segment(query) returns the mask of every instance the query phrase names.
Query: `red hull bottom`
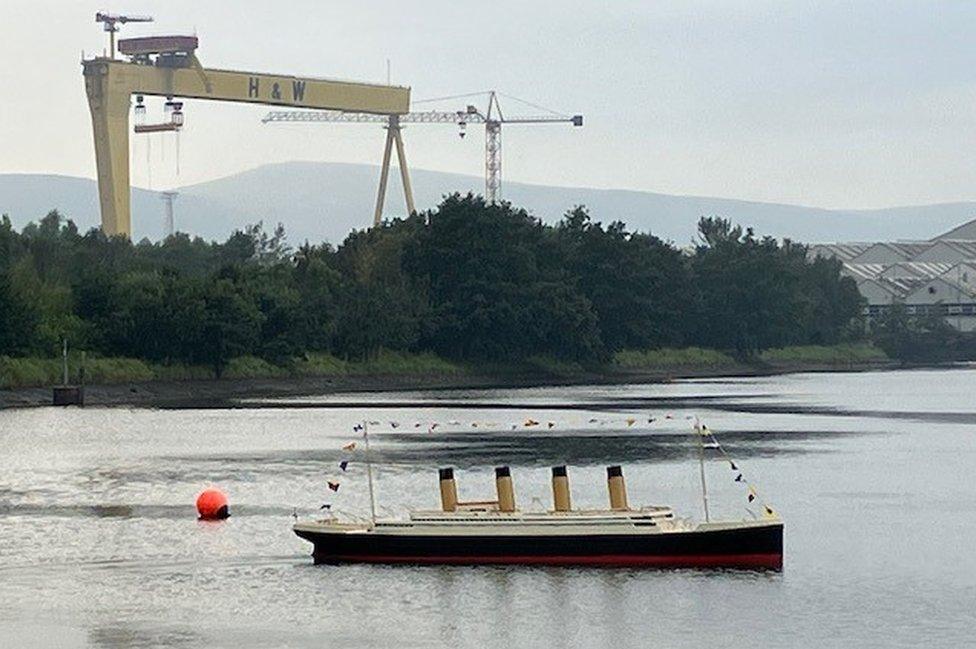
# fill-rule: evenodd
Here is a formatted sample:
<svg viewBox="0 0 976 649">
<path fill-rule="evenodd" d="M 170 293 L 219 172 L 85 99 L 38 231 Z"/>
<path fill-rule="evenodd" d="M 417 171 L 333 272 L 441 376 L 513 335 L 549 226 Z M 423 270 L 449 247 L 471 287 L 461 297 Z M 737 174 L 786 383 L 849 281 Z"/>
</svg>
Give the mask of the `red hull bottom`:
<svg viewBox="0 0 976 649">
<path fill-rule="evenodd" d="M 783 554 L 760 553 L 754 554 L 651 556 L 647 555 L 544 556 L 535 555 L 513 556 L 396 556 L 374 555 L 335 555 L 317 558 L 321 563 L 373 563 L 471 565 L 490 564 L 577 566 L 628 567 L 690 568 L 727 568 L 782 569 Z"/>
</svg>

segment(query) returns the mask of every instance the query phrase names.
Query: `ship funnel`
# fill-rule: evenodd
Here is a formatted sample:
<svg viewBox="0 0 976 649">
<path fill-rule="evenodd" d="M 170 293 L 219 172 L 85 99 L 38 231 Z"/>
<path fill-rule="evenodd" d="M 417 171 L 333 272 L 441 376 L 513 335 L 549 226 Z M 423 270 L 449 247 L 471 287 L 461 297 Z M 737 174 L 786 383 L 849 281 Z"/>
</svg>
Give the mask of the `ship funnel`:
<svg viewBox="0 0 976 649">
<path fill-rule="evenodd" d="M 568 477 L 566 466 L 557 466 L 552 468 L 552 485 L 554 508 L 555 511 L 566 512 L 571 510 L 571 501 Z"/>
<path fill-rule="evenodd" d="M 499 510 L 503 512 L 515 512 L 515 498 L 514 489 L 509 467 L 504 466 L 495 468 L 495 476 Z"/>
<path fill-rule="evenodd" d="M 439 481 L 442 509 L 444 512 L 453 512 L 457 510 L 458 500 L 456 484 L 452 468 L 441 468 L 439 471 Z"/>
<path fill-rule="evenodd" d="M 607 474 L 610 504 L 611 509 L 617 511 L 625 511 L 629 509 L 627 499 L 626 488 L 621 466 L 616 465 L 607 467 Z"/>
</svg>

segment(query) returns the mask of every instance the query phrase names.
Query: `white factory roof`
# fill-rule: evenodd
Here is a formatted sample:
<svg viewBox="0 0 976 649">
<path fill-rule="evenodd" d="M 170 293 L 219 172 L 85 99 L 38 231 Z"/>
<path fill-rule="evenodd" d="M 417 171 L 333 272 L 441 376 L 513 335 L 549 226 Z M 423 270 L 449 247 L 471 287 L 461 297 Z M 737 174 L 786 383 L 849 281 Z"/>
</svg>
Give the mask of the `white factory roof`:
<svg viewBox="0 0 976 649">
<path fill-rule="evenodd" d="M 848 261 L 855 263 L 883 263 L 888 264 L 913 260 L 915 256 L 934 245 L 930 242 L 878 242 L 873 244 Z"/>
<path fill-rule="evenodd" d="M 971 287 L 947 279 L 943 277 L 937 277 L 928 280 L 915 287 L 904 299 L 907 304 L 968 303 L 973 303 L 976 299 L 976 294 Z"/>
<path fill-rule="evenodd" d="M 954 264 L 937 262 L 913 262 L 899 262 L 888 266 L 879 273 L 879 276 L 893 279 L 900 278 L 930 278 L 939 276 L 952 268 Z"/>
<path fill-rule="evenodd" d="M 857 281 L 858 290 L 867 301 L 869 305 L 877 305 L 890 304 L 897 301 L 905 301 L 906 296 L 927 280 L 919 279 L 910 280 L 906 279 L 892 280 L 883 278 L 870 278 Z"/>
<path fill-rule="evenodd" d="M 842 262 L 841 274 L 854 279 L 860 292 L 870 305 L 880 305 L 900 301 L 909 305 L 963 302 L 976 304 L 976 218 L 928 241 L 862 242 L 816 244 L 808 247 L 808 258 L 812 260 L 818 257 L 835 258 Z"/>
<path fill-rule="evenodd" d="M 818 244 L 810 246 L 808 250 L 808 258 L 812 260 L 818 257 L 831 258 L 835 258 L 841 261 L 848 261 L 856 256 L 871 246 L 871 243 L 853 242 L 847 243 Z"/>
<path fill-rule="evenodd" d="M 897 294 L 901 296 L 906 296 L 914 290 L 920 285 L 928 280 L 921 278 L 879 278 L 874 279 L 883 285 L 888 286 Z"/>
<path fill-rule="evenodd" d="M 934 262 L 951 262 L 953 263 L 964 260 L 976 259 L 976 241 L 952 240 L 943 239 L 931 243 L 929 247 L 917 254 L 914 258 L 915 261 Z"/>
<path fill-rule="evenodd" d="M 976 284 L 976 260 L 972 261 L 963 261 L 952 266 L 940 275 L 945 276 L 950 276 L 954 278 L 959 278 L 959 281 Z"/>
<path fill-rule="evenodd" d="M 976 218 L 956 227 L 944 233 L 933 238 L 933 241 L 942 240 L 961 240 L 976 241 Z"/>
<path fill-rule="evenodd" d="M 843 263 L 841 273 L 857 280 L 881 278 L 894 280 L 899 279 L 927 279 L 939 276 L 953 268 L 953 264 L 945 263 L 899 262 L 892 264 L 869 264 Z"/>
<path fill-rule="evenodd" d="M 859 264 L 843 263 L 840 274 L 854 278 L 855 280 L 868 279 L 873 279 L 879 276 L 887 267 L 885 264 Z"/>
</svg>

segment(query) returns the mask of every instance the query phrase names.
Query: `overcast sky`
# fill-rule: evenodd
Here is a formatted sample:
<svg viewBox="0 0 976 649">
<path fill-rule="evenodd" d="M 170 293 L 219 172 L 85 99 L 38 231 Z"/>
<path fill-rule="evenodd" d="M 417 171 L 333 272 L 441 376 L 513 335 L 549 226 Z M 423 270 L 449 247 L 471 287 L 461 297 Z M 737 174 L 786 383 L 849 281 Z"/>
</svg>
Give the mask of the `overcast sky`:
<svg viewBox="0 0 976 649">
<path fill-rule="evenodd" d="M 53 173 L 94 177 L 93 147 L 79 60 L 81 52 L 102 52 L 107 40 L 93 20 L 96 9 L 154 15 L 156 24 L 123 27 L 123 35 L 197 32 L 201 43 L 198 55 L 207 66 L 384 82 L 389 58 L 394 83 L 412 86 L 413 100 L 492 89 L 567 113 L 584 113 L 586 126 L 508 127 L 503 134 L 505 180 L 743 198 L 828 207 L 874 207 L 976 199 L 976 160 L 971 152 L 976 130 L 975 2 L 797 2 L 748 0 L 740 2 L 514 1 L 370 1 L 96 2 L 61 0 L 4 0 L 0 20 L 0 172 Z M 259 124 L 265 108 L 197 101 L 188 103 L 177 178 L 173 135 L 152 140 L 152 187 L 157 189 L 215 178 L 269 162 L 303 160 L 378 163 L 384 134 L 377 126 Z M 483 132 L 474 129 L 463 142 L 449 126 L 416 126 L 406 132 L 409 162 L 416 167 L 483 175 Z M 145 138 L 133 141 L 133 184 L 149 185 Z M 508 114 L 538 112 L 504 99 Z M 461 100 L 417 107 L 461 108 Z"/>
</svg>

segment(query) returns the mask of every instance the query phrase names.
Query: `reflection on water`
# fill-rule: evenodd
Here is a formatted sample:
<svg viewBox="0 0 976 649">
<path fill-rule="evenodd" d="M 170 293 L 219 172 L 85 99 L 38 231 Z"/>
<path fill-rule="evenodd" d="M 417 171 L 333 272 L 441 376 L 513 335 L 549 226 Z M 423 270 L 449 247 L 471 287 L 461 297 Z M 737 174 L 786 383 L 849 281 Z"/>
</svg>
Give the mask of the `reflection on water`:
<svg viewBox="0 0 976 649">
<path fill-rule="evenodd" d="M 679 382 L 665 385 L 592 386 L 316 396 L 242 403 L 233 408 L 182 410 L 106 409 L 43 409 L 0 412 L 0 646 L 192 647 L 201 646 L 601 646 L 961 646 L 971 637 L 971 604 L 976 594 L 976 493 L 970 477 L 976 466 L 974 438 L 976 371 L 923 371 L 811 375 Z M 462 499 L 490 496 L 493 465 L 510 464 L 522 508 L 539 509 L 549 506 L 549 465 L 569 463 L 574 502 L 582 507 L 606 505 L 604 465 L 623 462 L 633 503 L 672 504 L 683 515 L 700 516 L 696 449 L 687 417 L 698 415 L 707 423 L 787 522 L 784 573 L 559 568 L 314 566 L 307 545 L 289 532 L 292 516 L 315 516 L 323 503 L 360 516 L 368 509 L 361 454 L 354 454 L 346 474 L 337 467 L 357 421 L 377 420 L 371 431 L 383 512 L 437 506 L 436 467 L 457 466 Z M 707 463 L 713 512 L 727 517 L 748 517 L 744 495 L 725 462 Z M 196 522 L 192 503 L 198 490 L 216 483 L 230 495 L 232 518 L 222 523 Z M 554 425 L 527 429 L 519 424 L 528 417 Z M 333 495 L 324 482 L 339 475 L 343 487 Z"/>
</svg>

